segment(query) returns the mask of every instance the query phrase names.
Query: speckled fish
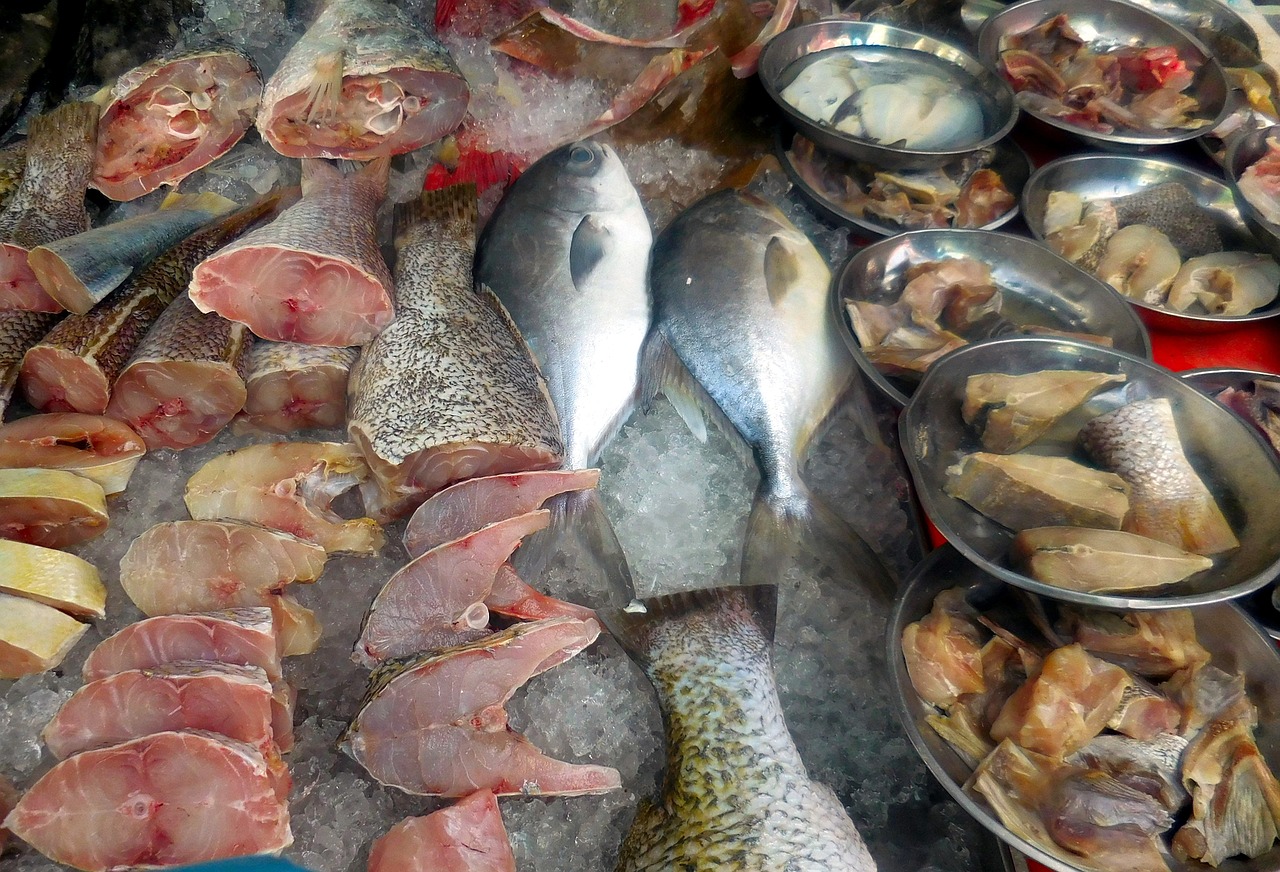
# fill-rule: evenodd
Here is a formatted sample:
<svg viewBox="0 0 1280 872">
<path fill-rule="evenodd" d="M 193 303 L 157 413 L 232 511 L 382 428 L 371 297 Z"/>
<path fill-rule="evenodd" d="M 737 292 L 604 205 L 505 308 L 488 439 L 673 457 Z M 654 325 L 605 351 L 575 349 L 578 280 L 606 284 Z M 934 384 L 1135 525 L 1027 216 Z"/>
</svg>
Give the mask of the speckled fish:
<svg viewBox="0 0 1280 872">
<path fill-rule="evenodd" d="M 639 197 L 616 153 L 609 146 L 584 141 L 560 147 L 535 163 L 510 187 L 485 229 L 477 249 L 476 274 L 478 281 L 492 290 L 505 305 L 545 377 L 560 423 L 566 469 L 588 468 L 632 413 L 639 392 L 641 347 L 649 324 L 651 305 L 646 275 L 653 235 Z M 548 553 L 558 549 L 561 536 L 571 528 L 584 533 L 601 563 L 606 591 L 601 596 L 620 604 L 631 598 L 630 570 L 596 493 L 590 490 L 553 499 L 551 530 L 526 543 L 517 562 L 529 581 L 537 577 Z"/>
<path fill-rule="evenodd" d="M 132 355 L 115 382 L 106 414 L 124 421 L 140 435 L 150 448 L 187 448 L 208 442 L 242 409 L 247 394 L 244 382 L 249 349 L 254 337 L 246 326 L 217 316 L 200 312 L 184 292 L 167 307 Z"/>
<path fill-rule="evenodd" d="M 35 344 L 51 329 L 61 316 L 55 313 L 13 310 L 0 312 L 0 419 L 4 415 L 18 380 L 24 355 Z"/>
<path fill-rule="evenodd" d="M 406 153 L 443 137 L 461 123 L 470 97 L 467 83 L 444 48 L 395 6 L 383 0 L 329 0 L 322 13 L 290 50 L 268 82 L 256 124 L 264 139 L 283 155 L 300 158 L 325 157 L 364 160 Z"/>
<path fill-rule="evenodd" d="M 263 81 L 249 57 L 229 46 L 202 46 L 177 50 L 143 64 L 123 74 L 111 88 L 99 125 L 92 186 L 113 200 L 130 201 L 166 184 L 174 185 L 228 152 L 242 137 L 254 120 L 262 94 Z"/>
<path fill-rule="evenodd" d="M 20 309 L 48 312 L 62 311 L 65 307 L 47 293 L 29 264 L 29 253 L 32 248 L 87 231 L 91 226 L 84 199 L 93 167 L 93 152 L 97 126 L 97 108 L 94 104 L 71 102 L 32 120 L 25 150 L 26 162 L 22 179 L 0 214 L 0 309 Z"/>
<path fill-rule="evenodd" d="M 18 188 L 25 173 L 26 153 L 27 144 L 25 138 L 0 149 L 0 207 L 3 207 Z"/>
<path fill-rule="evenodd" d="M 145 264 L 208 223 L 234 209 L 235 203 L 216 194 L 202 193 L 191 195 L 171 194 L 157 211 L 105 225 L 32 249 L 27 260 L 44 290 L 65 309 L 83 315 Z"/>
<path fill-rule="evenodd" d="M 279 195 L 271 194 L 191 235 L 157 257 L 87 313 L 69 315 L 25 354 L 19 383 L 27 401 L 37 409 L 47 411 L 73 411 L 100 415 L 106 410 L 114 383 L 148 331 L 174 299 L 186 289 L 196 265 L 272 210 L 279 203 Z"/>
<path fill-rule="evenodd" d="M 1125 525 L 1125 530 L 1163 542 L 1196 554 L 1213 555 L 1239 547 L 1239 542 L 1213 496 L 1185 455 L 1170 400 L 1159 398 L 1133 402 L 1093 419 L 1081 429 L 1080 438 L 1085 449 L 1097 462 L 1121 476 L 1131 487 L 1131 514 Z"/>
<path fill-rule="evenodd" d="M 771 660 L 777 589 L 772 586 L 749 586 L 690 592 L 643 601 L 643 609 L 605 610 L 599 616 L 631 656 L 641 665 L 657 690 L 667 732 L 668 766 L 660 803 L 643 803 L 622 845 L 617 872 L 643 872 L 678 869 L 727 869 L 767 872 L 872 872 L 877 868 L 855 826 L 832 789 L 811 781 L 784 721 Z"/>
<path fill-rule="evenodd" d="M 5 567 L 0 579 L 0 591 L 36 601 L 79 617 L 100 618 L 105 615 L 106 591 L 96 568 L 85 560 L 63 551 L 0 538 L 0 566 Z"/>
<path fill-rule="evenodd" d="M 520 334 L 500 302 L 486 288 L 475 289 L 472 276 L 477 212 L 475 188 L 461 185 L 423 194 L 416 202 L 397 208 L 396 321 L 363 350 L 351 377 L 348 432 L 369 463 L 378 486 L 367 490 L 366 505 L 376 518 L 387 519 L 406 514 L 434 493 L 464 478 L 557 466 L 562 454 L 559 428 L 546 386 Z"/>
<path fill-rule="evenodd" d="M 64 470 L 29 469 L 0 469 L 0 537 L 58 549 L 92 539 L 107 532 L 108 519 L 104 490 L 96 482 Z"/>
<path fill-rule="evenodd" d="M 194 271 L 189 294 L 199 309 L 243 323 L 264 339 L 339 347 L 365 344 L 392 321 L 391 276 L 377 244 L 375 215 L 387 192 L 389 159 L 378 159 L 349 176 L 322 160 L 304 161 L 302 171 L 302 199 L 268 225 L 254 231 L 201 263 Z"/>
<path fill-rule="evenodd" d="M 247 395 L 243 410 L 233 423 L 233 432 L 265 432 L 286 434 L 313 428 L 332 428 L 344 426 L 347 418 L 347 389 L 350 373 L 360 352 L 356 348 L 315 346 L 302 344 L 260 341 L 255 343 L 250 351 L 246 384 Z"/>
<path fill-rule="evenodd" d="M 655 301 L 654 329 L 645 346 L 645 372 L 667 396 L 701 439 L 706 437 L 699 406 L 740 436 L 752 452 L 762 476 L 748 523 L 742 564 L 744 582 L 776 580 L 779 554 L 785 553 L 798 527 L 816 536 L 819 555 L 838 562 L 841 575 L 871 583 L 873 589 L 891 590 L 888 574 L 874 553 L 841 517 L 814 496 L 800 477 L 800 465 L 809 446 L 855 380 L 853 365 L 828 306 L 830 271 L 812 243 L 774 206 L 751 194 L 730 189 L 706 197 L 673 220 L 655 243 L 651 280 Z"/>
<path fill-rule="evenodd" d="M 108 496 L 124 491 L 133 472 L 145 451 L 145 445 L 138 436 L 123 423 L 109 418 L 71 413 L 56 413 L 30 416 L 0 426 L 0 468 L 41 468 L 64 469 L 83 476 L 99 484 Z"/>
<path fill-rule="evenodd" d="M 421 817 L 408 818 L 395 825 L 384 835 L 374 841 L 370 849 L 368 872 L 516 872 L 515 860 L 496 797 L 492 791 L 476 791 L 452 805 Z"/>
<path fill-rule="evenodd" d="M 0 592 L 0 680 L 14 679 L 56 668 L 90 627 L 81 622 L 57 609 L 34 600 Z"/>
</svg>

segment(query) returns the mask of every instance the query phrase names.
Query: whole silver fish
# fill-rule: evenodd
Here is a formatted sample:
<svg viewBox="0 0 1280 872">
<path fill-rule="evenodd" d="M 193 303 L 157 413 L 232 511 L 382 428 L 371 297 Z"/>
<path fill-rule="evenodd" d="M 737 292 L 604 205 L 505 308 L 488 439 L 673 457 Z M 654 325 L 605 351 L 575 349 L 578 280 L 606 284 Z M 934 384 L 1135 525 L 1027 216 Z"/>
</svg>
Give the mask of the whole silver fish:
<svg viewBox="0 0 1280 872">
<path fill-rule="evenodd" d="M 608 146 L 585 140 L 558 148 L 535 163 L 509 190 L 482 234 L 475 263 L 477 279 L 501 299 L 530 347 L 546 381 L 560 421 L 567 469 L 590 467 L 633 410 L 640 380 L 640 351 L 649 323 L 651 306 L 646 274 L 653 234 L 638 195 L 616 153 Z M 594 490 L 553 499 L 551 531 L 534 537 L 517 555 L 523 574 L 537 575 L 536 567 L 573 520 L 605 563 L 606 579 L 620 603 L 630 600 L 630 572 Z"/>
<path fill-rule="evenodd" d="M 751 872 L 873 872 L 877 868 L 857 829 L 833 791 L 811 781 L 784 720 L 771 661 L 777 589 L 769 584 L 688 592 L 643 601 L 643 611 L 606 609 L 597 614 L 649 677 L 657 690 L 667 734 L 668 764 L 661 803 L 642 804 L 621 849 L 617 872 L 663 872 L 688 869 Z"/>
<path fill-rule="evenodd" d="M 885 567 L 847 523 L 812 495 L 800 475 L 800 465 L 811 442 L 853 383 L 853 365 L 828 308 L 829 269 L 811 242 L 777 208 L 752 194 L 730 189 L 709 195 L 676 218 L 655 242 L 651 280 L 655 301 L 654 328 L 645 348 L 645 370 L 700 436 L 704 434 L 699 405 L 743 438 L 762 474 L 748 524 L 742 565 L 744 583 L 773 582 L 779 575 L 778 556 L 786 551 L 796 526 L 808 529 L 823 545 L 823 555 L 837 562 L 841 573 L 857 577 L 883 592 L 891 587 Z"/>
</svg>

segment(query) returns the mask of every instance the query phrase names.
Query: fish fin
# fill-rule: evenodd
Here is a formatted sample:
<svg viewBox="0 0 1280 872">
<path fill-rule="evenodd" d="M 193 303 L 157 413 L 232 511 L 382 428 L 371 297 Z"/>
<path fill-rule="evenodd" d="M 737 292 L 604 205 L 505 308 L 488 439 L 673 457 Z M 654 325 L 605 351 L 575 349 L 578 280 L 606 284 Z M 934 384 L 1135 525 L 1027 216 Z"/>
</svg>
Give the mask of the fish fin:
<svg viewBox="0 0 1280 872">
<path fill-rule="evenodd" d="M 559 494 L 543 504 L 551 513 L 548 528 L 526 539 L 510 560 L 521 578 L 545 591 L 545 576 L 554 556 L 568 550 L 574 540 L 582 543 L 599 569 L 602 583 L 591 598 L 596 601 L 584 603 L 590 607 L 620 605 L 629 602 L 634 596 L 631 573 L 625 554 L 605 510 L 598 491 L 592 490 Z M 577 602 L 580 597 L 567 597 Z"/>
<path fill-rule="evenodd" d="M 571 278 L 577 287 L 583 285 L 590 274 L 605 258 L 608 231 L 594 216 L 587 214 L 581 221 L 572 236 L 570 247 L 569 262 Z"/>
<path fill-rule="evenodd" d="M 796 476 L 791 483 L 790 492 L 784 496 L 771 495 L 763 486 L 756 492 L 747 526 L 741 568 L 741 583 L 750 585 L 776 583 L 784 576 L 789 556 L 814 555 L 835 573 L 841 584 L 858 586 L 885 602 L 892 602 L 897 590 L 893 576 L 877 554 L 855 530 Z"/>
<path fill-rule="evenodd" d="M 301 162 L 301 188 L 304 196 L 318 188 L 334 184 L 342 179 L 343 175 L 338 166 L 324 159 L 318 158 L 304 158 Z"/>
<path fill-rule="evenodd" d="M 429 225 L 434 233 L 438 227 L 449 238 L 474 238 L 478 219 L 478 207 L 476 185 L 467 183 L 424 192 L 415 199 L 394 207 L 394 237 L 397 248 L 409 243 L 408 234 L 421 225 Z"/>
<path fill-rule="evenodd" d="M 309 124 L 326 122 L 336 117 L 341 100 L 344 60 L 344 50 L 339 47 L 318 55 L 313 63 L 304 105 L 307 112 L 305 121 Z"/>
<path fill-rule="evenodd" d="M 799 256 L 793 243 L 783 237 L 774 236 L 767 243 L 764 256 L 764 273 L 766 288 L 774 308 L 782 305 L 790 290 L 800 286 L 804 271 Z"/>
<path fill-rule="evenodd" d="M 663 393 L 675 409 L 690 431 L 699 442 L 706 443 L 708 434 L 701 406 L 710 400 L 709 396 L 697 397 L 691 388 L 701 390 L 661 332 L 653 331 L 647 339 L 641 353 L 641 401 L 647 410 L 656 394 Z"/>
<path fill-rule="evenodd" d="M 598 610 L 597 616 L 606 628 L 634 660 L 643 665 L 651 662 L 657 630 L 668 624 L 687 622 L 691 620 L 709 620 L 716 623 L 733 624 L 745 619 L 757 626 L 772 644 L 775 633 L 778 592 L 777 584 L 759 584 L 692 590 L 643 600 L 627 607 Z"/>
<path fill-rule="evenodd" d="M 385 199 L 388 190 L 391 160 L 391 156 L 382 156 L 366 163 L 358 170 L 357 175 L 361 180 L 373 185 L 379 197 Z"/>
<path fill-rule="evenodd" d="M 216 217 L 227 214 L 238 208 L 238 204 L 234 201 L 213 192 L 202 192 L 194 194 L 183 194 L 172 192 L 166 196 L 160 205 L 158 209 L 171 209 L 178 208 L 209 212 Z"/>
<path fill-rule="evenodd" d="M 91 102 L 67 102 L 49 112 L 32 119 L 29 125 L 27 140 L 27 162 L 40 157 L 47 159 L 61 159 L 76 148 L 88 149 L 91 155 L 96 144 L 99 108 Z"/>
</svg>

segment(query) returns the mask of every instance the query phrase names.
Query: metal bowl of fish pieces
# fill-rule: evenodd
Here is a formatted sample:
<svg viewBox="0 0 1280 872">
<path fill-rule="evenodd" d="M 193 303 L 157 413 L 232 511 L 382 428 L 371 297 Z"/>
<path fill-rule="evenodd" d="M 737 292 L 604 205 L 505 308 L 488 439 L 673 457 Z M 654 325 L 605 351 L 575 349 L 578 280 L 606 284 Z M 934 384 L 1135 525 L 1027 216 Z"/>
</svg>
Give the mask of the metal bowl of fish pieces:
<svg viewBox="0 0 1280 872">
<path fill-rule="evenodd" d="M 1151 148 L 1191 140 L 1218 126 L 1228 111 L 1229 84 L 1221 64 L 1196 37 L 1147 8 L 1120 0 L 1025 0 L 988 17 L 978 33 L 978 57 L 992 70 L 999 69 L 1002 48 L 1008 38 L 1034 28 L 1057 15 L 1066 14 L 1069 24 L 1090 48 L 1098 50 L 1132 47 L 1173 46 L 1180 60 L 1196 71 L 1194 81 L 1182 92 L 1198 101 L 1199 107 L 1191 117 L 1208 123 L 1198 128 L 1179 128 L 1164 130 L 1123 129 L 1108 133 L 1092 130 L 1027 105 L 1025 99 L 1017 100 L 1019 107 L 1045 124 L 1074 135 L 1102 149 L 1122 151 Z"/>
<path fill-rule="evenodd" d="M 843 20 L 828 20 L 792 28 L 771 40 L 762 53 L 758 74 L 765 90 L 795 127 L 824 150 L 887 169 L 920 169 L 938 167 L 1001 140 L 1016 123 L 1017 108 L 1011 86 L 967 53 L 948 43 L 890 25 Z M 903 129 L 904 110 L 913 104 L 930 108 L 911 129 Z M 802 111 L 787 98 L 795 99 L 813 112 Z M 825 123 L 816 116 L 831 113 L 833 119 Z M 853 85 L 853 67 L 861 84 Z"/>
<path fill-rule="evenodd" d="M 1266 252 L 1275 257 L 1280 251 L 1280 239 L 1275 250 L 1262 246 L 1237 207 L 1238 199 L 1233 196 L 1233 189 L 1220 179 L 1178 162 L 1143 156 L 1107 154 L 1084 154 L 1065 157 L 1047 163 L 1033 173 L 1022 192 L 1022 215 L 1033 236 L 1043 242 L 1046 206 L 1050 192 L 1069 192 L 1079 196 L 1086 202 L 1130 196 L 1166 183 L 1176 183 L 1183 186 L 1213 225 L 1222 241 L 1224 251 Z M 1280 298 L 1248 314 L 1232 316 L 1180 311 L 1150 304 L 1123 296 L 1150 328 L 1182 333 L 1211 333 L 1228 331 L 1243 325 L 1280 315 Z M 1130 220 L 1125 223 L 1143 223 Z"/>
<path fill-rule="evenodd" d="M 1257 129 L 1236 137 L 1228 147 L 1223 166 L 1234 201 L 1248 228 L 1261 246 L 1275 257 L 1280 260 L 1280 225 L 1267 220 L 1261 213 L 1243 194 L 1238 187 L 1239 181 L 1246 170 L 1266 154 L 1268 137 L 1280 137 L 1280 124 Z M 1280 310 L 1280 300 L 1271 308 Z"/>
<path fill-rule="evenodd" d="M 908 405 L 919 381 L 918 375 L 884 371 L 869 359 L 852 328 L 848 310 L 849 303 L 856 301 L 891 305 L 899 299 L 909 268 L 926 262 L 968 257 L 991 266 L 993 283 L 1000 288 L 1003 301 L 999 314 L 1016 327 L 1032 326 L 1075 333 L 1090 333 L 1110 338 L 1116 348 L 1149 359 L 1152 353 L 1148 332 L 1136 314 L 1110 287 L 1028 238 L 1001 232 L 978 230 L 940 229 L 907 232 L 875 243 L 854 254 L 839 271 L 832 285 L 832 311 L 847 347 L 865 376 L 898 406 Z M 973 342 L 989 341 L 968 336 L 961 337 Z"/>
<path fill-rule="evenodd" d="M 974 769 L 930 726 L 928 719 L 939 711 L 921 699 L 910 681 L 900 642 L 907 626 L 928 614 L 937 595 L 956 586 L 966 590 L 966 599 L 979 610 L 1005 620 L 1026 608 L 1026 600 L 1011 596 L 1009 589 L 966 559 L 952 547 L 945 546 L 932 552 L 917 566 L 903 584 L 887 628 L 887 652 L 896 711 L 913 746 L 937 780 L 968 814 L 1008 845 L 1057 872 L 1082 872 L 1090 867 L 1080 865 L 1080 859 L 1057 846 L 1026 840 L 1006 827 L 983 797 L 964 788 Z M 1211 663 L 1231 673 L 1244 673 L 1248 696 L 1257 708 L 1258 720 L 1254 733 L 1259 749 L 1275 771 L 1280 761 L 1280 655 L 1269 638 L 1235 604 L 1221 603 L 1202 607 L 1194 612 L 1198 642 L 1211 653 Z M 1276 847 L 1254 860 L 1229 859 L 1217 867 L 1218 872 L 1271 872 L 1280 866 L 1280 847 Z M 1210 872 L 1211 867 L 1201 863 L 1181 861 L 1169 856 L 1169 872 Z"/>
<path fill-rule="evenodd" d="M 1280 460 L 1255 430 L 1225 408 L 1167 370 L 1141 358 L 1089 343 L 1025 336 L 966 346 L 940 359 L 931 367 L 899 420 L 900 442 L 925 512 L 950 543 L 992 575 L 1044 597 L 1095 607 L 1132 610 L 1197 606 L 1232 599 L 1256 591 L 1280 574 L 1280 512 L 1276 509 L 1280 487 Z M 1215 557 L 1213 566 L 1178 583 L 1146 591 L 1103 593 L 1070 590 L 1033 579 L 1014 568 L 1008 556 L 1015 533 L 944 490 L 948 469 L 969 453 L 983 450 L 978 433 L 961 419 L 961 406 L 968 377 L 982 372 L 1019 375 L 1058 370 L 1076 370 L 1125 375 L 1126 383 L 1093 396 L 1020 453 L 1063 457 L 1096 468 L 1076 446 L 1080 428 L 1093 418 L 1139 399 L 1169 399 L 1184 454 L 1216 501 L 1240 546 Z"/>
</svg>

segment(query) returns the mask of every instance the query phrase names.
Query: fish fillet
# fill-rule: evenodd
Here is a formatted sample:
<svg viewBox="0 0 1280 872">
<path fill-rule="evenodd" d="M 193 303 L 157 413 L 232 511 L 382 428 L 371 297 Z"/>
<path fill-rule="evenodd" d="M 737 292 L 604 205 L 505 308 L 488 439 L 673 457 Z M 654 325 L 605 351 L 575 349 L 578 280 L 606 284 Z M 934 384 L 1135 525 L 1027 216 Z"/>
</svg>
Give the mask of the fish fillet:
<svg viewBox="0 0 1280 872">
<path fill-rule="evenodd" d="M 335 428 L 345 425 L 347 414 L 347 387 L 350 371 L 358 356 L 356 348 L 337 348 L 262 341 L 254 344 L 249 356 L 246 401 L 233 426 L 235 433 L 263 431 L 286 434 L 312 428 Z"/>
<path fill-rule="evenodd" d="M 79 617 L 104 618 L 107 592 L 95 567 L 77 556 L 50 548 L 0 539 L 0 591 L 28 598 Z"/>
<path fill-rule="evenodd" d="M 30 599 L 16 597 L 0 592 L 0 679 L 12 679 L 56 668 L 89 628 L 88 624 L 82 623 L 56 609 Z"/>
<path fill-rule="evenodd" d="M 0 537 L 53 548 L 62 548 L 92 539 L 107 532 L 108 520 L 104 490 L 96 483 L 66 470 L 24 469 L 0 469 Z"/>
<path fill-rule="evenodd" d="M 54 413 L 26 417 L 0 426 L 0 468 L 30 468 L 63 469 L 80 475 L 100 485 L 108 496 L 124 491 L 133 472 L 146 449 L 141 439 L 122 422 L 104 417 L 72 413 Z"/>
<path fill-rule="evenodd" d="M 465 796 L 455 804 L 422 817 L 410 818 L 400 822 L 372 844 L 368 865 L 369 872 L 516 872 L 515 860 L 496 797 L 492 791 L 482 790 Z"/>
</svg>

